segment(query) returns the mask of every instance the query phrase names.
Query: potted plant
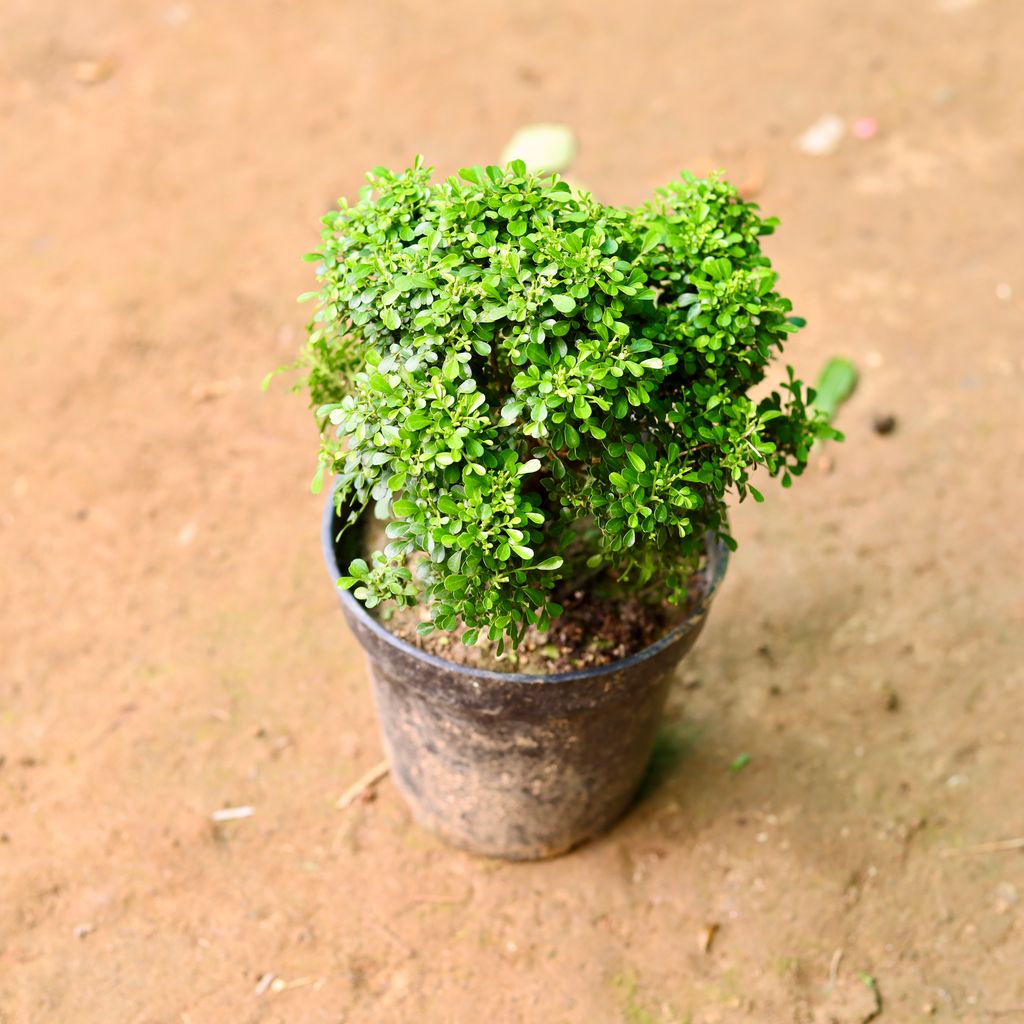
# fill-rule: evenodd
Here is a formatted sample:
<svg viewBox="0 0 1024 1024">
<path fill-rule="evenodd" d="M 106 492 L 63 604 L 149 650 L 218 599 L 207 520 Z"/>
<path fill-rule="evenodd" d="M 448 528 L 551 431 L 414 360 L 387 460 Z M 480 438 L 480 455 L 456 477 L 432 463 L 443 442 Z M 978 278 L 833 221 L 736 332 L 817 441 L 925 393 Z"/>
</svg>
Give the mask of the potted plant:
<svg viewBox="0 0 1024 1024">
<path fill-rule="evenodd" d="M 605 206 L 557 177 L 530 174 L 523 163 L 469 169 L 436 184 L 419 159 L 403 173 L 373 170 L 358 202 L 328 212 L 316 261 L 320 285 L 302 364 L 322 438 L 314 491 L 335 478 L 322 525 L 325 556 L 350 626 L 366 651 L 392 776 L 419 820 L 457 844 L 491 855 L 528 859 L 562 852 L 606 827 L 625 810 L 641 781 L 673 669 L 698 636 L 733 543 L 726 524 L 727 497 L 763 499 L 749 479 L 756 468 L 789 484 L 802 470 L 815 437 L 835 436 L 790 368 L 776 391 L 762 386 L 769 364 L 799 325 L 759 243 L 776 226 L 723 180 L 682 176 L 639 207 Z"/>
</svg>

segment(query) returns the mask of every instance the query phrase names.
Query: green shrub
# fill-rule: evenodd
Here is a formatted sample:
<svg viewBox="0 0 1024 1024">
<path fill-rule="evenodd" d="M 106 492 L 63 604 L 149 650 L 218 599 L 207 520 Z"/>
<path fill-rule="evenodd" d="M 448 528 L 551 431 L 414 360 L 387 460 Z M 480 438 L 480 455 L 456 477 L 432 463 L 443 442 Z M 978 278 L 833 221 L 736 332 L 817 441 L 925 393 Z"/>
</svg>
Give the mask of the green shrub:
<svg viewBox="0 0 1024 1024">
<path fill-rule="evenodd" d="M 435 183 L 420 160 L 398 175 L 378 167 L 354 205 L 344 203 L 325 216 L 321 250 L 306 257 L 318 263 L 317 303 L 303 363 L 322 438 L 315 490 L 328 472 L 336 475 L 338 507 L 352 524 L 369 505 L 388 524 L 389 545 L 366 561 L 355 559 L 342 582 L 366 605 L 426 602 L 432 616 L 420 631 L 465 629 L 464 642 L 474 643 L 480 634 L 517 644 L 531 623 L 543 631 L 560 609 L 553 599 L 559 585 L 584 579 L 658 600 L 683 601 L 708 530 L 727 536 L 725 503 L 728 492 L 763 500 L 748 478 L 757 466 L 788 483 L 803 470 L 814 438 L 836 435 L 808 404 L 811 397 L 790 369 L 778 390 L 749 396 L 800 321 L 793 316 L 759 241 L 776 227 L 724 181 L 684 175 L 637 208 L 604 206 L 555 177 L 530 174 L 522 163 L 463 170 L 458 177 Z"/>
</svg>

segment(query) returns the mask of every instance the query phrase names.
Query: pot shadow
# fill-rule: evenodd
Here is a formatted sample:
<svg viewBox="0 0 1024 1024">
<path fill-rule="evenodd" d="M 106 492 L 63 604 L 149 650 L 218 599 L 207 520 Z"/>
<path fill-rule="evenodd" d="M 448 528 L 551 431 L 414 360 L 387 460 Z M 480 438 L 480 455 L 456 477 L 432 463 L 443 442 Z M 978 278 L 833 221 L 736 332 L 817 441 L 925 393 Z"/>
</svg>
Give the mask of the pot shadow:
<svg viewBox="0 0 1024 1024">
<path fill-rule="evenodd" d="M 656 848 L 665 855 L 696 856 L 701 864 L 709 849 L 728 852 L 734 863 L 757 865 L 759 873 L 793 871 L 816 882 L 827 877 L 829 888 L 840 893 L 860 887 L 873 858 L 879 858 L 876 832 L 882 822 L 894 829 L 920 817 L 924 792 L 908 790 L 898 774 L 882 779 L 876 766 L 853 760 L 839 745 L 825 745 L 800 734 L 799 727 L 757 742 L 748 724 L 729 718 L 713 724 L 706 719 L 666 724 L 660 731 L 640 787 L 617 836 L 629 850 Z M 750 761 L 739 769 L 731 768 L 737 750 L 750 751 Z"/>
<path fill-rule="evenodd" d="M 696 728 L 686 723 L 664 723 L 659 727 L 647 765 L 635 798 L 631 806 L 636 808 L 654 794 L 672 778 L 683 763 L 693 755 L 696 743 Z"/>
<path fill-rule="evenodd" d="M 863 659 L 860 629 L 849 625 L 865 606 L 883 614 L 886 595 L 852 570 L 815 589 L 814 599 L 774 606 L 771 615 L 758 617 L 742 587 L 712 626 L 686 663 L 702 682 L 692 690 L 677 676 L 645 773 L 629 813 L 634 829 L 678 849 L 705 838 L 716 843 L 755 822 L 771 838 L 777 830 L 792 842 L 796 860 L 834 873 L 837 860 L 858 871 L 857 842 L 839 841 L 844 828 L 865 847 L 873 833 L 870 821 L 885 821 L 885 828 L 900 829 L 922 817 L 933 798 L 914 763 L 914 716 L 887 707 L 880 679 L 913 687 L 913 667 L 904 660 L 904 637 L 883 637 Z"/>
</svg>

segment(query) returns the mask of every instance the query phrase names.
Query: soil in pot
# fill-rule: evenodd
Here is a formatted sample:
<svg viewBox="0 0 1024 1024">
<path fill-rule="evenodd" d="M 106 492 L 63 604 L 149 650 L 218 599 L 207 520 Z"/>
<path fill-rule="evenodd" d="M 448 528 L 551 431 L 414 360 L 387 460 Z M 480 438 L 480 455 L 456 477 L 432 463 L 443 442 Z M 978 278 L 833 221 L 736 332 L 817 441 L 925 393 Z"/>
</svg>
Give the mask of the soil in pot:
<svg viewBox="0 0 1024 1024">
<path fill-rule="evenodd" d="M 501 672 L 549 675 L 600 667 L 628 658 L 654 643 L 689 614 L 700 595 L 695 579 L 686 605 L 673 605 L 635 598 L 613 598 L 601 594 L 595 585 L 570 586 L 554 596 L 564 609 L 546 634 L 531 627 L 517 651 L 498 656 L 495 644 L 483 637 L 472 647 L 461 643 L 461 630 L 422 636 L 416 631 L 419 624 L 429 619 L 429 613 L 422 605 L 409 608 L 386 606 L 371 612 L 392 635 L 426 652 L 459 665 Z M 382 549 L 388 542 L 383 522 L 369 517 L 364 523 L 360 546 L 364 553 Z"/>
</svg>

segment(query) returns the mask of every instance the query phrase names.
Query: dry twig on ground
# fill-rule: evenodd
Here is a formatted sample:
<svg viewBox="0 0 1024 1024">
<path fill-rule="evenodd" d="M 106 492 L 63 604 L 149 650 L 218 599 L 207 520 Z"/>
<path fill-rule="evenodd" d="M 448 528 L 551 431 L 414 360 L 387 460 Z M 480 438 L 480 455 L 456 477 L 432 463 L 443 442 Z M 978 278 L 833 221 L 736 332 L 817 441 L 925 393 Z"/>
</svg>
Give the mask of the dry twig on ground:
<svg viewBox="0 0 1024 1024">
<path fill-rule="evenodd" d="M 342 794 L 336 803 L 336 809 L 344 810 L 380 782 L 389 773 L 389 765 L 387 761 L 383 761 L 362 776 Z"/>
</svg>

